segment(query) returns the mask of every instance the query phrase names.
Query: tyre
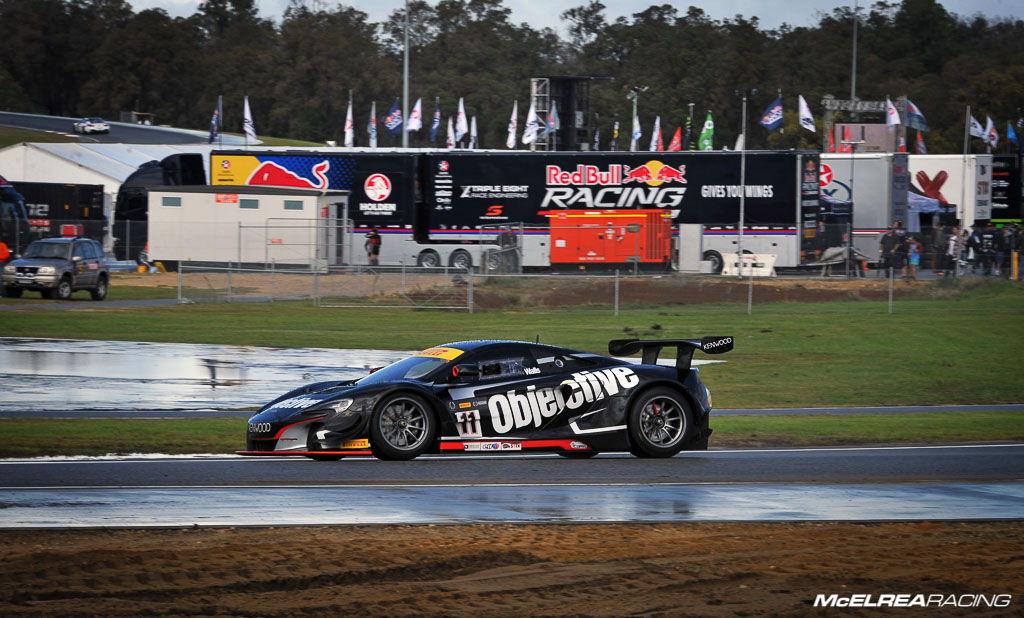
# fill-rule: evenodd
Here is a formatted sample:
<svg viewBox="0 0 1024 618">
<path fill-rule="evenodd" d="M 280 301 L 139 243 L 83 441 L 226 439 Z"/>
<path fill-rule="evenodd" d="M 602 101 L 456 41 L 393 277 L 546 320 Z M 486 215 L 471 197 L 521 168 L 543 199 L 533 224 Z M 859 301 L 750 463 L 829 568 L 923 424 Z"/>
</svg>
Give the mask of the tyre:
<svg viewBox="0 0 1024 618">
<path fill-rule="evenodd" d="M 67 300 L 71 297 L 73 290 L 70 278 L 66 277 L 61 279 L 56 288 L 50 291 L 50 298 L 54 298 L 58 300 Z"/>
<path fill-rule="evenodd" d="M 570 459 L 588 459 L 594 457 L 599 453 L 596 451 L 562 451 L 557 453 L 559 456 Z"/>
<path fill-rule="evenodd" d="M 676 391 L 668 388 L 658 387 L 641 393 L 631 405 L 627 419 L 627 430 L 631 446 L 631 452 L 638 457 L 670 457 L 678 453 L 691 438 L 695 430 L 692 412 L 684 397 Z"/>
<path fill-rule="evenodd" d="M 428 403 L 419 396 L 399 393 L 386 398 L 378 406 L 370 420 L 370 439 L 371 449 L 377 458 L 392 460 L 410 460 L 420 455 L 433 445 L 436 432 L 436 418 Z"/>
<path fill-rule="evenodd" d="M 106 298 L 108 291 L 108 282 L 106 278 L 101 276 L 98 281 L 96 288 L 90 290 L 91 298 L 97 301 L 101 301 Z"/>
<path fill-rule="evenodd" d="M 457 250 L 450 255 L 449 264 L 450 266 L 461 270 L 470 270 L 473 266 L 472 257 L 467 251 L 461 250 Z"/>
<path fill-rule="evenodd" d="M 21 298 L 24 290 L 21 288 L 4 287 L 3 290 L 3 296 L 11 298 Z"/>
<path fill-rule="evenodd" d="M 40 296 L 44 299 L 52 299 L 53 297 L 53 290 L 49 289 L 44 289 L 40 290 Z"/>
<path fill-rule="evenodd" d="M 724 261 L 720 253 L 716 251 L 708 251 L 703 254 L 703 261 L 711 261 L 711 272 L 714 274 L 719 274 L 722 272 Z"/>
<path fill-rule="evenodd" d="M 441 263 L 440 257 L 434 250 L 426 250 L 417 255 L 417 266 L 433 268 L 440 267 Z"/>
</svg>

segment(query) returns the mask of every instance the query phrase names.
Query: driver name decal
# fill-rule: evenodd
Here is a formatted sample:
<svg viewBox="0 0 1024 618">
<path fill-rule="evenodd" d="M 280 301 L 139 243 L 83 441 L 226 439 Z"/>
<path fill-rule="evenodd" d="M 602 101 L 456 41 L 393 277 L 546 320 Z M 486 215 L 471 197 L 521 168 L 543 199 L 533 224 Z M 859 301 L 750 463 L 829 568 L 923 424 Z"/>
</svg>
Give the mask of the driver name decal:
<svg viewBox="0 0 1024 618">
<path fill-rule="evenodd" d="M 615 367 L 596 371 L 575 373 L 556 388 L 537 389 L 532 385 L 524 392 L 510 391 L 493 395 L 488 400 L 488 408 L 493 428 L 498 433 L 506 433 L 512 430 L 531 426 L 540 427 L 545 420 L 554 416 L 565 409 L 574 410 L 584 405 L 614 395 L 638 385 L 640 380 L 633 370 L 627 367 Z"/>
</svg>

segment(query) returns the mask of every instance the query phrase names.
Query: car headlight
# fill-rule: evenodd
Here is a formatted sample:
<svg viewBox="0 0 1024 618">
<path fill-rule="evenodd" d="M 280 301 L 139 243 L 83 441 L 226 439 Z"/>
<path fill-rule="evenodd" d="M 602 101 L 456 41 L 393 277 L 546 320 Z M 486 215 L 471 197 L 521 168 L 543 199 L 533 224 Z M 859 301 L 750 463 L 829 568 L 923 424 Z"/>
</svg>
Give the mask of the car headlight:
<svg viewBox="0 0 1024 618">
<path fill-rule="evenodd" d="M 338 413 L 343 412 L 350 408 L 354 401 L 353 399 L 342 399 L 329 403 L 325 408 L 333 411 Z"/>
<path fill-rule="evenodd" d="M 37 273 L 43 275 L 53 275 L 56 271 L 55 267 L 51 266 L 42 266 L 38 268 Z"/>
<path fill-rule="evenodd" d="M 17 268 L 13 265 L 5 265 L 3 268 L 3 272 L 6 273 L 15 273 Z"/>
</svg>

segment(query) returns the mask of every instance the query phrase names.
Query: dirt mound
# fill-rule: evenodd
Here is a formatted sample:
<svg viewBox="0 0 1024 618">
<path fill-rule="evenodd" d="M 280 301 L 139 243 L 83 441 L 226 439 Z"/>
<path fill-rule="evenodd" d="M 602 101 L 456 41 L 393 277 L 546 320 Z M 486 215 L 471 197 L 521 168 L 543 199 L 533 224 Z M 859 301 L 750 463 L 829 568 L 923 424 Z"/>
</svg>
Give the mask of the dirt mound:
<svg viewBox="0 0 1024 618">
<path fill-rule="evenodd" d="M 692 523 L 646 525 L 529 525 L 306 527 L 255 529 L 2 531 L 0 537 L 6 552 L 0 575 L 7 584 L 0 591 L 0 614 L 7 616 L 296 615 L 594 615 L 711 616 L 812 614 L 810 603 L 819 594 L 997 594 L 1018 592 L 1024 585 L 1024 522 L 883 523 L 879 524 L 785 523 L 766 524 Z M 971 616 L 1008 615 L 1005 609 L 969 609 Z M 1018 611 L 1020 600 L 1015 598 L 1010 613 Z"/>
</svg>

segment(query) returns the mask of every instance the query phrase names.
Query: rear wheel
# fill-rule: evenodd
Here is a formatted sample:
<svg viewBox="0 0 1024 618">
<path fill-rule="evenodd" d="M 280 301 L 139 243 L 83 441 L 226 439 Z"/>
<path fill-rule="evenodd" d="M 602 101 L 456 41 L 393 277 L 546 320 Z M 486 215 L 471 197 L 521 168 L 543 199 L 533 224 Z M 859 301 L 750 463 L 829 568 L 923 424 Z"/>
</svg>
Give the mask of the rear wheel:
<svg viewBox="0 0 1024 618">
<path fill-rule="evenodd" d="M 708 251 L 703 254 L 703 260 L 711 262 L 711 272 L 714 274 L 719 274 L 722 272 L 724 261 L 720 253 L 716 251 Z"/>
<path fill-rule="evenodd" d="M 100 277 L 95 288 L 89 291 L 93 300 L 100 301 L 104 300 L 106 298 L 108 290 L 108 283 L 106 277 Z"/>
<path fill-rule="evenodd" d="M 666 388 L 653 388 L 640 394 L 630 408 L 627 424 L 632 453 L 639 457 L 670 457 L 678 453 L 691 437 L 694 431 L 693 414 L 683 396 L 674 390 Z"/>
<path fill-rule="evenodd" d="M 441 263 L 440 256 L 434 250 L 424 250 L 417 257 L 417 266 L 433 268 L 440 267 Z"/>
<path fill-rule="evenodd" d="M 370 421 L 370 436 L 371 448 L 375 456 L 381 459 L 402 460 L 410 460 L 425 452 L 433 443 L 436 432 L 436 419 L 428 403 L 419 396 L 408 394 L 396 394 L 385 399 L 377 408 Z"/>
<path fill-rule="evenodd" d="M 458 250 L 453 252 L 449 260 L 450 266 L 461 270 L 468 270 L 472 268 L 473 264 L 471 255 L 465 250 Z"/>
</svg>

